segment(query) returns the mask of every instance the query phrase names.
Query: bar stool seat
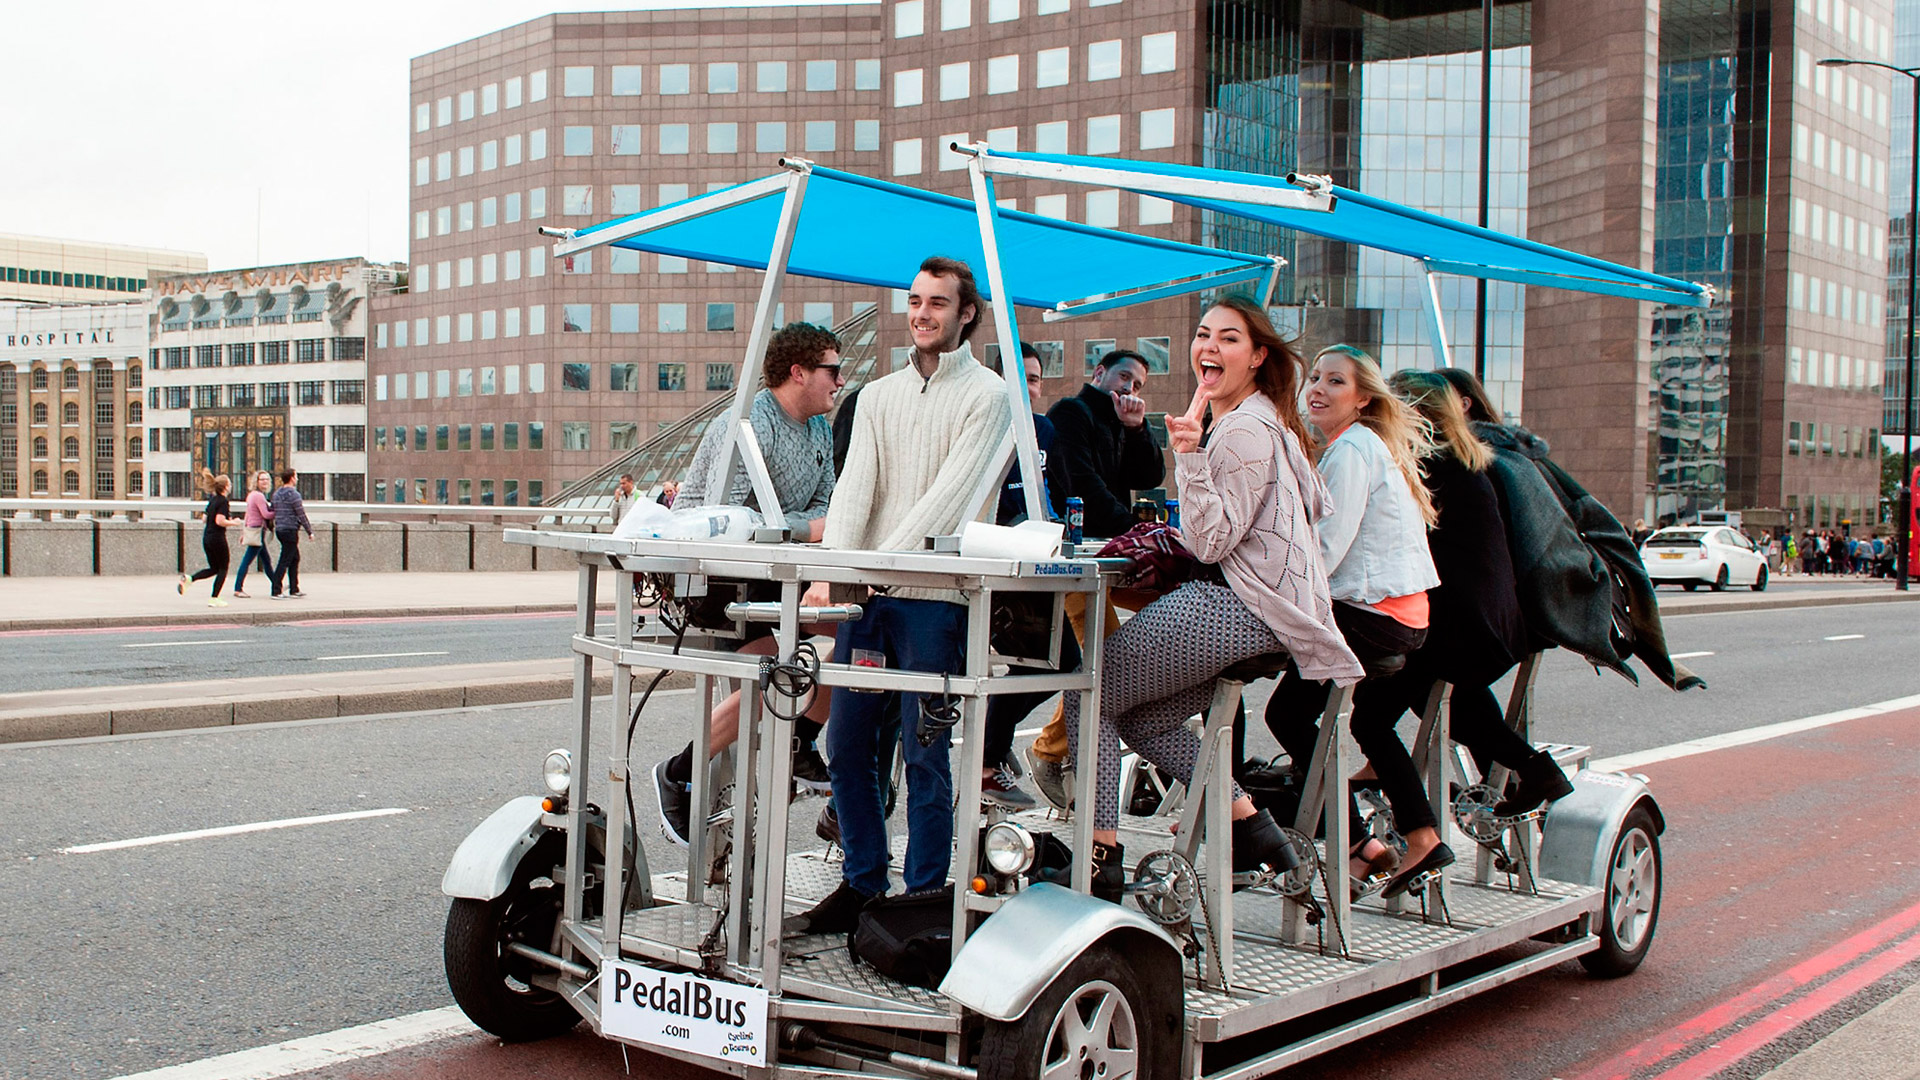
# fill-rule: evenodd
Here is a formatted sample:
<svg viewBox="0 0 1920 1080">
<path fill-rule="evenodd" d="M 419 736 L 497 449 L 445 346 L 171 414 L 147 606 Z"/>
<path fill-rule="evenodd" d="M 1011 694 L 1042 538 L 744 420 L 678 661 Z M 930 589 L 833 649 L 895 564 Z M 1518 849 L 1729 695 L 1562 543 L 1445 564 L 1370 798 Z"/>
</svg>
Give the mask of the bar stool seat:
<svg viewBox="0 0 1920 1080">
<path fill-rule="evenodd" d="M 1285 668 L 1290 658 L 1288 653 L 1281 651 L 1254 656 L 1231 665 L 1216 676 L 1217 681 L 1246 683 L 1265 678 L 1276 678 Z"/>
</svg>

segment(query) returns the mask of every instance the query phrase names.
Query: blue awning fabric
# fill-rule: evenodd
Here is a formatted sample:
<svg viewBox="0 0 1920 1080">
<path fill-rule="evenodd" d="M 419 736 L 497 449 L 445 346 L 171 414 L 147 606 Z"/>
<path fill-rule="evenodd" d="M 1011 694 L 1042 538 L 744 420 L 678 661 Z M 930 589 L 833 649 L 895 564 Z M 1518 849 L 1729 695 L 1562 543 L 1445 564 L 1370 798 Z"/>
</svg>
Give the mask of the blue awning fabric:
<svg viewBox="0 0 1920 1080">
<path fill-rule="evenodd" d="M 1710 288 L 1466 224 L 1335 185 L 1326 189 L 1336 200 L 1333 212 L 1327 213 L 1155 190 L 1115 181 L 1114 186 L 1211 211 L 1261 221 L 1326 238 L 1397 253 L 1421 261 L 1434 271 L 1696 307 L 1707 307 L 1713 297 Z M 991 173 L 994 158 L 1072 166 L 1085 171 L 1094 184 L 1100 171 L 1144 173 L 1188 180 L 1222 180 L 1297 192 L 1305 186 L 1279 177 L 1175 164 L 1111 158 L 991 151 L 986 166 Z"/>
<path fill-rule="evenodd" d="M 811 170 L 787 272 L 814 278 L 892 288 L 907 288 L 923 259 L 937 253 L 965 261 L 974 271 L 983 296 L 991 300 L 976 212 L 973 202 L 814 165 Z M 1256 280 L 1273 269 L 1272 259 L 1114 231 L 1015 211 L 999 211 L 997 233 L 1008 291 L 1017 305 L 1045 308 L 1193 280 L 1195 289 Z M 775 188 L 764 195 L 730 207 L 611 241 L 611 246 L 765 270 L 783 201 L 785 188 Z M 595 234 L 626 229 L 703 199 L 713 200 L 738 186 L 582 229 L 558 247 L 566 252 L 592 245 Z"/>
</svg>

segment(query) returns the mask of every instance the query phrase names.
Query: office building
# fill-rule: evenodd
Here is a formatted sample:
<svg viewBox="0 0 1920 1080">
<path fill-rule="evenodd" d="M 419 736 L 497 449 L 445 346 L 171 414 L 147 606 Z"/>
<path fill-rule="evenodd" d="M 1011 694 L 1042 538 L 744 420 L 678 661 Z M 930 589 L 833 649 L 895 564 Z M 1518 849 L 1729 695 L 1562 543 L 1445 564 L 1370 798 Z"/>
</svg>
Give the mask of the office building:
<svg viewBox="0 0 1920 1080">
<path fill-rule="evenodd" d="M 1499 407 L 1553 441 L 1557 457 L 1622 518 L 1686 516 L 1714 507 L 1792 509 L 1801 525 L 1872 519 L 1883 356 L 1889 89 L 1884 74 L 1816 68 L 1820 56 L 1891 57 L 1891 2 L 1832 0 L 1602 0 L 1577 6 L 1500 3 L 1483 29 L 1478 3 L 1383 4 L 1369 0 L 900 0 L 877 6 L 552 15 L 418 58 L 413 67 L 412 286 L 375 315 L 373 497 L 476 504 L 550 494 L 730 385 L 757 275 L 614 251 L 552 267 L 534 225 L 580 226 L 770 172 L 783 152 L 947 193 L 966 194 L 965 164 L 950 142 L 1332 176 L 1337 183 L 1462 220 L 1477 217 L 1482 29 L 1491 40 L 1488 221 L 1493 228 L 1716 287 L 1714 308 L 1658 312 L 1639 302 L 1492 283 L 1484 345 L 1478 344 L 1473 282 L 1442 278 L 1439 305 L 1456 364 L 1481 364 Z M 1001 183 L 995 195 L 1018 209 L 1288 258 L 1275 311 L 1310 347 L 1343 340 L 1377 351 L 1388 368 L 1435 364 L 1422 309 L 1423 269 L 1393 256 L 1247 224 L 1128 193 L 1025 181 Z M 1193 385 L 1182 360 L 1197 301 L 1184 299 L 1058 324 L 1022 315 L 1022 333 L 1041 347 L 1048 400 L 1075 392 L 1091 360 L 1114 347 L 1137 348 L 1164 377 L 1148 386 L 1153 409 L 1182 408 Z M 904 301 L 897 293 L 791 282 L 783 316 L 830 323 L 876 303 L 885 343 Z"/>
<path fill-rule="evenodd" d="M 306 500 L 362 501 L 366 498 L 367 354 L 370 300 L 399 283 L 400 269 L 356 258 L 157 277 L 150 284 L 147 308 L 153 331 L 149 342 L 146 415 L 148 491 L 156 497 L 181 498 L 196 494 L 195 477 L 202 468 L 229 475 L 242 491 L 249 472 L 291 466 L 300 473 L 298 486 Z"/>
<path fill-rule="evenodd" d="M 178 251 L 7 234 L 0 234 L 0 300 L 65 303 L 96 303 L 139 298 L 150 277 L 160 273 L 204 270 L 208 263 L 203 255 Z"/>
<path fill-rule="evenodd" d="M 144 491 L 142 390 L 148 325 L 140 301 L 132 299 L 121 302 L 78 304 L 0 302 L 0 497 L 110 499 L 141 496 Z"/>
</svg>

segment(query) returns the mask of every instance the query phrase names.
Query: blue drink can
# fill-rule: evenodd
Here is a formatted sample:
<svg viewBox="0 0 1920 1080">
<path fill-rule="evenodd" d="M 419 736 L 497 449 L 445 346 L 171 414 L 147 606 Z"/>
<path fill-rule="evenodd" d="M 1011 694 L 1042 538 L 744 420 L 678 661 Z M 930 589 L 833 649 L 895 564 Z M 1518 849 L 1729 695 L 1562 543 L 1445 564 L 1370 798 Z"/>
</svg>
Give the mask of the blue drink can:
<svg viewBox="0 0 1920 1080">
<path fill-rule="evenodd" d="M 1078 497 L 1070 497 L 1066 504 L 1066 539 L 1069 544 L 1078 545 L 1084 540 L 1084 501 Z"/>
<path fill-rule="evenodd" d="M 1170 527 L 1177 530 L 1180 526 L 1180 502 L 1176 499 L 1170 498 L 1165 501 L 1166 524 Z"/>
</svg>

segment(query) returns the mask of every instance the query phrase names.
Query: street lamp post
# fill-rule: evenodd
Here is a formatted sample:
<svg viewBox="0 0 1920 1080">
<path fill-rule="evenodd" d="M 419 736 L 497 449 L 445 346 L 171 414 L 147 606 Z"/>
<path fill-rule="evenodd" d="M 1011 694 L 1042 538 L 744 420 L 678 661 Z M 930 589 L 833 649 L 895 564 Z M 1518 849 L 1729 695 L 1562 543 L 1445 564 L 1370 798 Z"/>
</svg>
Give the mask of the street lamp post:
<svg viewBox="0 0 1920 1080">
<path fill-rule="evenodd" d="M 1908 77 L 1913 89 L 1912 128 L 1909 169 L 1910 189 L 1907 219 L 1908 245 L 1908 267 L 1906 299 L 1905 377 L 1903 391 L 1903 462 L 1898 503 L 1896 588 L 1903 591 L 1908 590 L 1911 536 L 1911 492 L 1913 433 L 1915 417 L 1915 309 L 1917 276 L 1920 272 L 1920 236 L 1916 235 L 1916 224 L 1920 219 L 1920 68 L 1903 68 L 1886 63 L 1831 57 L 1817 61 L 1822 67 L 1867 66 L 1880 68 Z"/>
</svg>

